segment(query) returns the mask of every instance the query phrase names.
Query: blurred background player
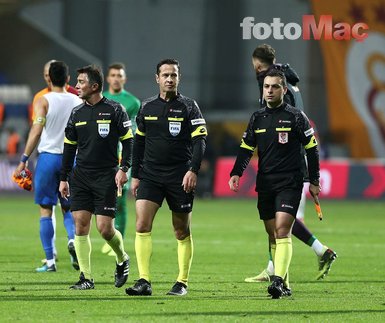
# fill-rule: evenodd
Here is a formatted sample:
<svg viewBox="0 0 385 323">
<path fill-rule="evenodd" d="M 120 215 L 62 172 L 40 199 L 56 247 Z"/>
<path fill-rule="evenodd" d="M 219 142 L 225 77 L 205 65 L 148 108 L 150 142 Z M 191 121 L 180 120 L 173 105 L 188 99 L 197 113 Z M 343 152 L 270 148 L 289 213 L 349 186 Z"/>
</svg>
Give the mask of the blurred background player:
<svg viewBox="0 0 385 323">
<path fill-rule="evenodd" d="M 266 102 L 263 97 L 263 81 L 266 75 L 270 70 L 275 69 L 281 70 L 284 73 L 287 80 L 287 90 L 284 96 L 284 102 L 303 110 L 303 103 L 301 94 L 297 85 L 299 78 L 296 72 L 287 64 L 276 64 L 275 50 L 269 44 L 263 44 L 256 47 L 252 55 L 252 63 L 255 70 L 260 92 L 260 107 L 266 106 Z M 300 240 L 312 248 L 318 258 L 319 271 L 315 279 L 322 279 L 328 274 L 331 266 L 337 256 L 335 252 L 320 242 L 304 224 L 304 220 L 306 197 L 305 190 L 303 190 L 300 205 L 298 209 L 297 216 L 292 229 L 292 234 Z M 245 282 L 259 282 L 270 281 L 270 277 L 274 275 L 274 265 L 272 259 L 271 250 L 269 244 L 269 261 L 266 269 L 256 276 L 246 278 Z"/>
<path fill-rule="evenodd" d="M 32 103 L 29 114 L 30 118 L 30 122 L 33 123 L 35 116 L 34 108 L 35 104 L 39 98 L 48 93 L 52 92 L 52 84 L 49 75 L 49 70 L 51 63 L 56 62 L 54 59 L 49 61 L 44 65 L 43 70 L 43 77 L 45 82 L 47 86 L 35 94 Z M 52 219 L 54 230 L 53 242 L 54 254 L 56 260 L 58 258 L 57 253 L 55 239 L 56 241 L 56 225 L 55 206 L 53 206 L 52 211 Z M 65 88 L 68 93 L 71 93 L 77 96 L 77 92 L 75 88 L 69 85 L 70 78 L 69 76 L 67 82 L 66 80 Z M 46 259 L 42 259 L 43 266 L 46 262 Z"/>
<path fill-rule="evenodd" d="M 52 84 L 49 75 L 49 70 L 51 63 L 56 62 L 56 60 L 50 60 L 44 65 L 43 72 L 43 77 L 47 85 L 48 86 L 44 88 L 35 94 L 33 99 L 32 106 L 32 110 L 30 114 L 31 118 L 32 123 L 34 119 L 34 108 L 33 108 L 37 100 L 44 95 L 52 91 Z M 77 96 L 77 92 L 76 89 L 68 84 L 70 78 L 69 76 L 67 83 L 65 84 L 65 88 L 68 93 L 71 93 Z"/>
<path fill-rule="evenodd" d="M 140 108 L 140 103 L 139 99 L 124 89 L 127 80 L 125 66 L 123 63 L 117 62 L 112 64 L 108 67 L 108 71 L 106 79 L 109 89 L 103 92 L 103 96 L 118 102 L 123 105 L 131 121 L 133 134 L 136 130 L 136 116 Z M 122 195 L 117 197 L 117 208 L 115 218 L 115 228 L 120 231 L 124 239 L 128 216 L 127 199 L 127 195 L 131 182 L 131 170 L 129 170 L 127 174 L 128 178 L 128 182 L 122 187 Z M 114 257 L 115 254 L 107 242 L 102 246 L 102 252 Z M 121 145 L 119 145 L 119 158 L 121 158 Z"/>
<path fill-rule="evenodd" d="M 20 144 L 20 136 L 16 130 L 15 128 L 11 127 L 8 129 L 8 133 L 6 149 L 7 156 L 8 158 L 12 158 L 16 156 L 19 152 Z"/>
<path fill-rule="evenodd" d="M 83 102 L 78 97 L 66 91 L 66 85 L 69 79 L 69 73 L 68 66 L 63 62 L 56 61 L 51 63 L 49 69 L 50 91 L 36 100 L 34 104 L 35 118 L 31 127 L 25 149 L 20 162 L 15 171 L 15 176 L 20 176 L 20 174 L 25 168 L 29 157 L 37 145 L 39 154 L 34 176 L 34 185 L 35 203 L 40 205 L 40 236 L 42 244 L 46 257 L 46 262 L 43 266 L 36 269 L 37 272 L 52 272 L 56 271 L 56 267 L 54 253 L 54 228 L 52 220 L 53 208 L 57 203 L 59 197 L 64 219 L 64 224 L 68 237 L 68 250 L 71 256 L 72 265 L 75 269 L 79 269 L 74 246 L 74 223 L 72 215 L 69 209 L 69 202 L 58 196 L 59 179 L 64 143 L 64 129 L 73 108 Z"/>
</svg>

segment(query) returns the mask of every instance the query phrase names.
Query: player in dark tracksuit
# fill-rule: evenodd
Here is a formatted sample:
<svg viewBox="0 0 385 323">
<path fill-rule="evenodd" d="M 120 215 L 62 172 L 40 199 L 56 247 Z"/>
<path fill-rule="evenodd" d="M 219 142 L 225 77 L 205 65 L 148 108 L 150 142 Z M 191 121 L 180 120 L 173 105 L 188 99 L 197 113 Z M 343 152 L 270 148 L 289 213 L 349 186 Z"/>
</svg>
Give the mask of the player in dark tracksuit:
<svg viewBox="0 0 385 323">
<path fill-rule="evenodd" d="M 152 243 L 151 234 L 153 221 L 165 198 L 172 213 L 172 220 L 175 236 L 177 240 L 179 272 L 176 282 L 167 295 L 184 296 L 187 292 L 188 279 L 193 255 L 193 242 L 190 230 L 190 224 L 197 176 L 206 146 L 206 140 L 207 130 L 205 121 L 196 102 L 178 93 L 177 89 L 179 84 L 180 70 L 178 61 L 171 59 L 167 59 L 160 62 L 157 67 L 156 80 L 159 85 L 160 94 L 142 102 L 142 106 L 137 116 L 137 127 L 134 145 L 131 188 L 136 198 L 136 231 L 135 246 L 139 275 L 139 279 L 135 285 L 126 289 L 126 293 L 131 296 L 152 295 L 150 271 L 150 260 L 152 252 Z"/>
<path fill-rule="evenodd" d="M 289 288 L 288 269 L 290 264 L 292 252 L 291 237 L 291 228 L 296 216 L 301 197 L 303 186 L 302 146 L 306 149 L 308 160 L 308 169 L 310 181 L 310 191 L 312 195 L 317 196 L 320 190 L 319 183 L 319 161 L 317 145 L 313 130 L 306 116 L 302 111 L 283 102 L 283 96 L 287 89 L 285 76 L 280 70 L 270 70 L 267 74 L 264 81 L 264 97 L 268 105 L 252 114 L 247 130 L 244 135 L 236 161 L 232 171 L 229 183 L 231 190 L 238 191 L 239 185 L 239 179 L 249 162 L 254 150 L 257 150 L 259 159 L 256 190 L 258 194 L 258 209 L 268 234 L 270 243 L 276 246 L 274 258 L 275 268 L 275 274 L 273 282 L 267 291 L 275 298 L 292 294 Z"/>
<path fill-rule="evenodd" d="M 74 216 L 76 232 L 75 239 L 75 246 L 81 272 L 79 281 L 70 288 L 75 289 L 94 289 L 94 284 L 91 272 L 91 243 L 89 235 L 92 214 L 96 214 L 96 223 L 98 230 L 102 236 L 115 252 L 116 256 L 115 287 L 120 287 L 127 281 L 129 269 L 129 258 L 124 249 L 122 236 L 120 232 L 114 228 L 114 219 L 116 208 L 117 189 L 121 188 L 127 181 L 127 172 L 131 163 L 131 159 L 133 136 L 128 116 L 122 105 L 102 96 L 103 82 L 103 75 L 99 67 L 91 65 L 78 69 L 77 88 L 80 98 L 84 100 L 83 104 L 73 109 L 65 130 L 65 139 L 61 177 L 61 181 L 59 189 L 63 197 L 67 197 L 71 194 L 71 210 Z M 118 170 L 118 144 L 120 140 L 123 147 L 121 166 Z M 70 175 L 76 155 L 76 165 Z M 71 183 L 71 190 L 68 184 L 69 178 Z"/>
<path fill-rule="evenodd" d="M 272 69 L 276 69 L 280 70 L 284 73 L 287 80 L 287 90 L 284 96 L 284 102 L 289 104 L 302 110 L 304 109 L 301 93 L 297 85 L 299 81 L 299 77 L 294 69 L 287 64 L 275 64 L 275 51 L 270 45 L 262 44 L 254 49 L 252 60 L 260 91 L 260 106 L 265 108 L 266 102 L 263 98 L 263 83 L 265 75 Z M 305 192 L 303 192 L 300 205 L 298 210 L 296 219 L 292 230 L 292 234 L 313 249 L 318 258 L 319 270 L 316 279 L 324 278 L 329 272 L 331 266 L 337 256 L 335 252 L 319 241 L 310 231 L 304 223 L 305 206 L 306 198 Z M 245 278 L 245 282 L 260 282 L 269 281 L 274 272 L 274 266 L 272 260 L 271 252 L 269 245 L 270 260 L 267 267 L 257 276 Z M 302 163 L 306 172 L 306 168 L 305 159 L 303 158 Z M 306 173 L 305 180 L 308 181 Z"/>
</svg>

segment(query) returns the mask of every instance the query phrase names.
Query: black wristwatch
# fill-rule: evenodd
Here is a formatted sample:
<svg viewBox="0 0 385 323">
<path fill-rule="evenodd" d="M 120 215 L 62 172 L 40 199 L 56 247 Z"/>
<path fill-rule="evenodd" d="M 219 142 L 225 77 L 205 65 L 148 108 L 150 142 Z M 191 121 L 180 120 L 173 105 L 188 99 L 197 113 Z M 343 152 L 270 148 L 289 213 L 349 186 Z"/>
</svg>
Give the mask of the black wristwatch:
<svg viewBox="0 0 385 323">
<path fill-rule="evenodd" d="M 129 169 L 129 167 L 127 166 L 121 166 L 120 169 L 122 171 L 125 173 L 127 173 Z"/>
<path fill-rule="evenodd" d="M 197 176 L 198 172 L 195 168 L 191 167 L 189 167 L 189 171 L 190 171 L 196 174 Z"/>
<path fill-rule="evenodd" d="M 319 184 L 319 180 L 310 180 L 310 182 L 312 185 L 319 186 L 320 182 Z"/>
</svg>

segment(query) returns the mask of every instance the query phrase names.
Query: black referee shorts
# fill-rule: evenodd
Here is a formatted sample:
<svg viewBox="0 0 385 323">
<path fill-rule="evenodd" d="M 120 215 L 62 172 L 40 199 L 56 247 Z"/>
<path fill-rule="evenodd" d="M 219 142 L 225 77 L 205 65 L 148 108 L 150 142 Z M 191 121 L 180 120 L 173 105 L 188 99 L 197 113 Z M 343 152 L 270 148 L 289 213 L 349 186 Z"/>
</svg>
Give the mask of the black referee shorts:
<svg viewBox="0 0 385 323">
<path fill-rule="evenodd" d="M 294 190 L 285 190 L 275 193 L 258 193 L 258 201 L 257 205 L 261 220 L 269 220 L 275 218 L 276 212 L 285 212 L 290 214 L 294 217 L 296 217 L 301 198 L 302 191 Z"/>
<path fill-rule="evenodd" d="M 71 211 L 85 210 L 97 215 L 104 215 L 112 217 L 115 217 L 117 196 L 116 198 L 117 189 L 115 181 L 115 177 L 117 170 L 116 168 L 111 168 L 100 170 L 88 170 L 75 167 L 70 182 Z"/>
<path fill-rule="evenodd" d="M 139 200 L 143 199 L 151 201 L 156 203 L 161 207 L 165 197 L 171 211 L 181 213 L 189 213 L 192 211 L 194 196 L 194 192 L 187 193 L 183 190 L 182 183 L 183 175 L 179 182 L 167 182 L 155 181 L 148 179 L 141 179 L 139 185 L 136 199 Z"/>
<path fill-rule="evenodd" d="M 257 182 L 258 200 L 257 205 L 261 220 L 269 220 L 275 218 L 276 212 L 285 212 L 290 214 L 294 217 L 296 217 L 301 198 L 303 186 L 303 176 L 299 173 L 292 173 L 290 174 L 284 174 L 262 175 L 258 174 Z"/>
</svg>

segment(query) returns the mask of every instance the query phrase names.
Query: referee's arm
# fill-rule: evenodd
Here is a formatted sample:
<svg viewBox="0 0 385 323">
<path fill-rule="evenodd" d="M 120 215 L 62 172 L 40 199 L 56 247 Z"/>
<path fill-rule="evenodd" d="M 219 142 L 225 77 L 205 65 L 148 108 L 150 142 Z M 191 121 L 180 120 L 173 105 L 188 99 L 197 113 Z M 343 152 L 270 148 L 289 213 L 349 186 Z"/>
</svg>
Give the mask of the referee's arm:
<svg viewBox="0 0 385 323">
<path fill-rule="evenodd" d="M 205 125 L 197 127 L 191 134 L 192 140 L 192 148 L 193 152 L 190 166 L 190 170 L 196 174 L 197 174 L 200 168 L 201 164 L 205 151 L 206 147 L 206 143 L 207 129 Z"/>
<path fill-rule="evenodd" d="M 230 177 L 234 176 L 235 175 L 240 177 L 242 176 L 244 171 L 249 163 L 252 156 L 254 152 L 255 148 L 245 143 L 246 142 L 242 139 L 241 145 L 240 145 L 236 160 L 232 170 L 230 173 Z"/>
<path fill-rule="evenodd" d="M 233 192 L 238 192 L 240 183 L 240 178 L 249 163 L 250 160 L 254 152 L 255 148 L 246 144 L 244 140 L 242 138 L 242 142 L 237 155 L 236 161 L 232 170 L 230 173 L 230 179 L 228 183 L 229 183 L 230 190 L 235 191 Z"/>
<path fill-rule="evenodd" d="M 243 173 L 250 161 L 256 148 L 257 142 L 256 144 L 256 139 L 253 125 L 255 120 L 255 115 L 253 114 L 250 119 L 248 126 L 244 134 L 240 145 L 235 163 L 233 168 L 230 173 L 230 177 L 237 176 L 242 177 Z"/>
<path fill-rule="evenodd" d="M 64 149 L 63 153 L 62 166 L 60 176 L 60 180 L 63 181 L 68 181 L 69 174 L 72 169 L 77 149 L 77 142 L 75 141 L 71 141 L 65 137 L 64 140 Z"/>
<path fill-rule="evenodd" d="M 309 178 L 310 183 L 317 186 L 319 185 L 320 172 L 319 159 L 319 153 L 318 148 L 317 141 L 314 135 L 313 135 L 305 147 L 304 146 L 306 153 L 308 166 Z"/>
<path fill-rule="evenodd" d="M 146 131 L 143 113 L 143 104 L 142 107 L 139 111 L 136 118 L 136 123 L 137 127 L 135 133 L 135 137 L 133 147 L 133 153 L 132 162 L 131 175 L 133 179 L 138 179 L 140 170 L 142 168 L 144 156 Z"/>
<path fill-rule="evenodd" d="M 134 142 L 133 147 L 132 169 L 131 172 L 132 178 L 139 178 L 139 172 L 142 167 L 144 155 L 145 145 L 145 133 L 141 131 L 137 128 Z"/>
<path fill-rule="evenodd" d="M 123 105 L 119 105 L 121 106 L 116 111 L 117 124 L 116 124 L 119 136 L 119 140 L 122 145 L 122 159 L 120 165 L 122 167 L 131 167 L 132 155 L 133 138 L 132 127 L 132 123 Z"/>
<path fill-rule="evenodd" d="M 133 137 L 131 128 L 130 128 L 125 135 L 119 138 L 122 145 L 122 158 L 120 166 L 125 166 L 130 167 L 131 165 L 132 160 L 133 142 Z"/>
</svg>

